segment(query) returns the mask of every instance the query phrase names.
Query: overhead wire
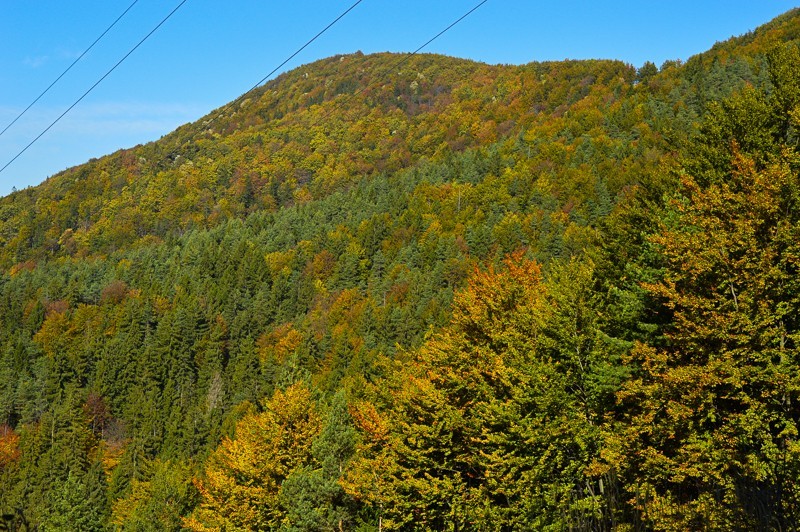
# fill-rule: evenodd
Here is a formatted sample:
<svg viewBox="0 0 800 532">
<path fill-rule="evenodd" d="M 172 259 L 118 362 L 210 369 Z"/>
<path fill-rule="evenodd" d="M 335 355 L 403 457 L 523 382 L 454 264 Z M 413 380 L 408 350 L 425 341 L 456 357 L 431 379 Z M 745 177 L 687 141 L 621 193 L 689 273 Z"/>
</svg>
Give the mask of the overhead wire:
<svg viewBox="0 0 800 532">
<path fill-rule="evenodd" d="M 261 79 L 251 90 L 255 89 L 263 83 L 282 67 L 323 34 L 358 5 L 364 0 L 357 0 L 346 10 L 302 46 L 268 74 Z"/>
<path fill-rule="evenodd" d="M 358 0 L 354 3 L 314 36 L 266 75 L 251 88 L 238 98 L 225 105 L 217 112 L 215 117 L 213 117 L 204 124 L 209 125 L 226 110 L 247 94 L 259 87 L 281 68 L 326 32 L 364 0 Z"/>
<path fill-rule="evenodd" d="M 412 52 L 405 54 L 397 63 L 392 65 L 377 76 L 378 82 L 393 71 L 398 69 L 412 57 L 417 54 L 465 19 L 483 5 L 489 0 L 482 0 L 450 24 Z M 334 110 L 369 88 L 372 83 L 367 83 L 347 97 L 334 104 L 320 119 L 311 123 L 308 127 L 313 127 L 318 125 L 328 118 L 334 111 Z"/>
<path fill-rule="evenodd" d="M 55 85 L 104 37 L 140 0 L 134 0 L 94 41 L 46 88 L 0 132 L 0 137 L 23 116 L 34 105 Z"/>
<path fill-rule="evenodd" d="M 187 0 L 182 0 L 168 15 L 127 53 L 80 97 L 0 169 L 0 174 L 54 126 L 123 62 L 173 15 Z M 408 53 L 398 62 L 379 75 L 378 80 L 390 72 L 400 67 L 411 58 L 465 19 L 489 0 L 481 0 L 469 10 L 412 52 Z M 259 87 L 276 72 L 316 40 L 364 0 L 357 0 L 325 27 L 255 84 L 246 94 Z M 245 95 L 224 106 L 216 113 L 217 117 L 221 116 L 222 112 Z M 368 88 L 369 83 L 349 96 L 353 98 Z M 330 112 L 324 115 L 322 119 L 328 118 Z M 206 122 L 210 123 L 214 121 L 215 117 Z"/>
<path fill-rule="evenodd" d="M 488 1 L 489 0 L 483 0 L 477 4 L 464 14 L 418 48 L 413 52 L 408 53 L 398 65 L 391 67 L 394 69 L 400 66 L 411 57 L 415 55 L 462 21 Z"/>
<path fill-rule="evenodd" d="M 0 169 L 0 174 L 32 146 L 36 142 L 54 126 L 68 113 L 76 106 L 131 55 L 136 50 L 185 4 L 189 0 L 181 0 L 181 2 L 168 14 L 146 35 L 132 48 L 113 66 L 72 104 L 49 125 Z"/>
</svg>

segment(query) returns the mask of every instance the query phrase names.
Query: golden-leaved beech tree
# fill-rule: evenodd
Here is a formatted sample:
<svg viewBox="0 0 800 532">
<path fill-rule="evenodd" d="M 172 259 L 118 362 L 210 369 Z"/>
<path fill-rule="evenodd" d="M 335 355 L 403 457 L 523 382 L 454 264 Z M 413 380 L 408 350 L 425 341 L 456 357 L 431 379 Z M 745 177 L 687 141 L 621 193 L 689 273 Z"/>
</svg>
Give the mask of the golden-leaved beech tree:
<svg viewBox="0 0 800 532">
<path fill-rule="evenodd" d="M 573 525 L 592 526 L 603 520 L 601 487 L 587 484 L 586 469 L 599 450 L 597 375 L 605 369 L 595 337 L 587 293 L 592 278 L 591 265 L 577 262 L 554 265 L 551 277 L 572 285 L 572 289 L 550 287 L 543 279 L 539 264 L 515 252 L 499 267 L 473 273 L 468 288 L 456 295 L 451 325 L 431 336 L 423 346 L 398 365 L 403 367 L 376 386 L 374 400 L 357 403 L 352 412 L 363 440 L 344 480 L 345 489 L 356 499 L 373 508 L 377 524 L 384 529 L 405 529 L 412 527 L 441 530 L 474 529 L 495 530 L 533 528 L 557 530 Z"/>
<path fill-rule="evenodd" d="M 183 524 L 188 528 L 196 531 L 215 530 L 262 530 L 277 529 L 286 517 L 286 510 L 280 501 L 282 483 L 292 472 L 310 463 L 312 456 L 312 444 L 322 428 L 322 422 L 308 388 L 302 382 L 289 387 L 284 391 L 277 391 L 266 404 L 263 412 L 248 414 L 237 424 L 235 438 L 225 438 L 207 461 L 204 475 L 195 482 L 202 501 L 197 509 Z"/>
</svg>

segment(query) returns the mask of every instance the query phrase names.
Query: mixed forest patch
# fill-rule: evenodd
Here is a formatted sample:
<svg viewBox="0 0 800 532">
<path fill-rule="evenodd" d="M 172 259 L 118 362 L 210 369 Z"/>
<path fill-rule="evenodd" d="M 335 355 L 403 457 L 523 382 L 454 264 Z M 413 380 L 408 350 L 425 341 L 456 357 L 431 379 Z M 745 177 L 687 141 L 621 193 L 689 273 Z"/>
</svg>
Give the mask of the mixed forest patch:
<svg viewBox="0 0 800 532">
<path fill-rule="evenodd" d="M 433 55 L 415 56 L 396 69 L 394 54 L 338 56 L 301 67 L 157 141 L 88 162 L 0 200 L 0 521 L 14 529 L 69 530 L 360 530 L 401 529 L 575 530 L 795 529 L 800 511 L 800 285 L 800 61 L 798 12 L 793 12 L 689 60 L 634 68 L 617 61 L 571 61 L 499 67 Z"/>
</svg>

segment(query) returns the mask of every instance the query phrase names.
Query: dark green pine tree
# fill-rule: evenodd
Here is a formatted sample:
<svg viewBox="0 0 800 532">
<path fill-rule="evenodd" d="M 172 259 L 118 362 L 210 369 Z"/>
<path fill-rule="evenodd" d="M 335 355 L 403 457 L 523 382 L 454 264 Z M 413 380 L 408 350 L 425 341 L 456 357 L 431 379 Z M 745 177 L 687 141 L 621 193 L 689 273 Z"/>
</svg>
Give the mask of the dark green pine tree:
<svg viewBox="0 0 800 532">
<path fill-rule="evenodd" d="M 346 464 L 355 452 L 356 435 L 348 410 L 344 392 L 340 391 L 333 397 L 323 429 L 312 445 L 313 466 L 300 468 L 295 471 L 284 480 L 281 487 L 281 504 L 286 508 L 288 525 L 287 530 L 308 531 L 332 531 L 353 529 L 357 516 L 357 507 L 354 500 L 345 493 L 339 481 L 343 474 Z"/>
</svg>

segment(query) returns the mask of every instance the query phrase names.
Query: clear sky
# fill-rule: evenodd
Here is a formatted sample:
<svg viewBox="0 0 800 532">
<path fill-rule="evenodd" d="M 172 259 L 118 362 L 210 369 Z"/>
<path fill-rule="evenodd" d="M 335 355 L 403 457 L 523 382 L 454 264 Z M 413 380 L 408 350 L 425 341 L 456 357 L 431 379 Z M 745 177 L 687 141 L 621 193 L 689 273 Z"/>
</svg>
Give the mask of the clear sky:
<svg viewBox="0 0 800 532">
<path fill-rule="evenodd" d="M 153 140 L 241 95 L 356 0 L 190 0 L 68 115 L 0 175 L 0 195 L 35 184 L 64 169 L 117 150 Z M 532 61 L 595 58 L 615 58 L 637 66 L 649 60 L 659 65 L 666 59 L 686 59 L 711 47 L 714 43 L 747 32 L 797 5 L 785 0 L 572 0 L 489 0 L 480 9 L 424 50 L 493 63 L 523 64 Z M 112 23 L 134 0 L 0 0 L 0 131 Z M 479 0 L 362 0 L 361 4 L 282 70 L 339 53 L 392 51 L 411 52 L 476 4 Z M 178 4 L 180 0 L 139 0 L 129 13 L 24 117 L 0 137 L 0 168 L 93 84 Z"/>
</svg>

